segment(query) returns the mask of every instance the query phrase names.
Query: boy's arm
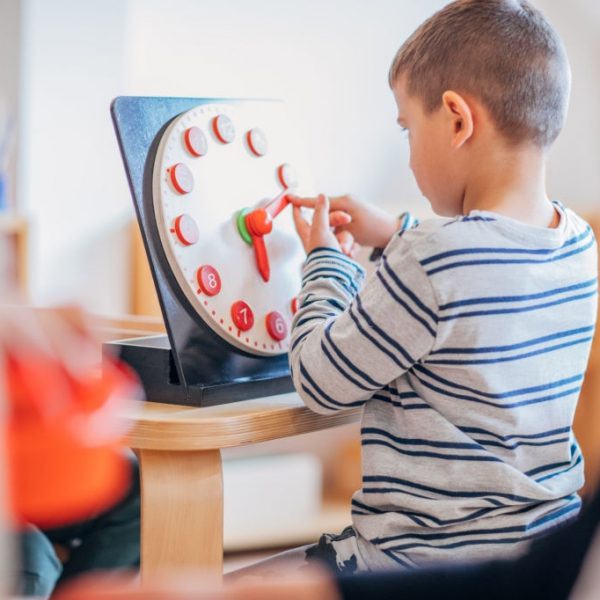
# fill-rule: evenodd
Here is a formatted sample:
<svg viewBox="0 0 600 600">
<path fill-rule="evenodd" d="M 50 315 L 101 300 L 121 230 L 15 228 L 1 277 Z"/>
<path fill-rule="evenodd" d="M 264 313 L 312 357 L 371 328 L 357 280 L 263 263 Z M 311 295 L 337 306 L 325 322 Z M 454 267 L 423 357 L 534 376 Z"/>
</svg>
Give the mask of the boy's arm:
<svg viewBox="0 0 600 600">
<path fill-rule="evenodd" d="M 397 235 L 389 245 L 376 272 L 359 292 L 364 276 L 363 268 L 334 248 L 317 248 L 310 252 L 303 268 L 303 285 L 299 300 L 300 307 L 293 321 L 290 362 L 295 388 L 309 407 L 317 412 L 326 413 L 361 405 L 429 353 L 434 342 L 437 328 L 437 304 L 430 281 L 413 253 L 409 242 Z"/>
</svg>

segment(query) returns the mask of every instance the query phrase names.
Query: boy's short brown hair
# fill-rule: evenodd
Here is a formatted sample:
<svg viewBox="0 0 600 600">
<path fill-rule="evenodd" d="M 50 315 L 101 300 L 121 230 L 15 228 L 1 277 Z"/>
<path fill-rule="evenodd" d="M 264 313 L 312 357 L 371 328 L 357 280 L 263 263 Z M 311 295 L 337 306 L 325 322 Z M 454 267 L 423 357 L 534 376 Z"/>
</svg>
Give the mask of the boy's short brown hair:
<svg viewBox="0 0 600 600">
<path fill-rule="evenodd" d="M 389 77 L 391 87 L 404 76 L 409 95 L 419 98 L 423 103 L 426 112 L 430 113 L 440 107 L 444 91 L 449 90 L 471 94 L 479 98 L 490 113 L 499 131 L 513 143 L 532 142 L 541 147 L 549 147 L 561 131 L 566 116 L 570 87 L 570 70 L 565 50 L 558 35 L 540 12 L 525 0 L 456 0 L 437 12 L 420 26 L 397 52 L 391 67 Z"/>
</svg>

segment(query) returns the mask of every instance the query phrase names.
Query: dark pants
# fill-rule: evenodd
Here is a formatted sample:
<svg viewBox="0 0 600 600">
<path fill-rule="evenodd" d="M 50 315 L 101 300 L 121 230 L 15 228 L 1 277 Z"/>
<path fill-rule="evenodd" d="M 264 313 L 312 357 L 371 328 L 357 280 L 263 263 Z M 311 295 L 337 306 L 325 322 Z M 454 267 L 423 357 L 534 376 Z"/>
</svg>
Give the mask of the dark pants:
<svg viewBox="0 0 600 600">
<path fill-rule="evenodd" d="M 17 577 L 17 594 L 47 598 L 56 586 L 73 577 L 86 572 L 101 570 L 132 569 L 139 566 L 140 552 L 140 498 L 139 475 L 137 463 L 132 462 L 131 484 L 126 496 L 114 507 L 83 522 L 55 529 L 42 531 L 32 526 L 19 534 L 21 552 L 19 570 Z M 56 555 L 53 544 L 64 546 L 70 555 L 64 566 Z"/>
</svg>

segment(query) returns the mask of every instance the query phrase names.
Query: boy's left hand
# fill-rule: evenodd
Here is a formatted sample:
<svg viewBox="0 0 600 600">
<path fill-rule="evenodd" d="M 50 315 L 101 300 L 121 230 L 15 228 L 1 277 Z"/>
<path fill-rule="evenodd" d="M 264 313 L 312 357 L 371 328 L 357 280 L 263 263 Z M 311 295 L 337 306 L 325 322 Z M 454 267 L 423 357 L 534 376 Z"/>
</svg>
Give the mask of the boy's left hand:
<svg viewBox="0 0 600 600">
<path fill-rule="evenodd" d="M 329 199 L 321 193 L 318 198 L 314 212 L 312 224 L 308 223 L 302 214 L 299 206 L 293 205 L 293 216 L 297 232 L 307 254 L 319 247 L 331 248 L 342 252 L 353 259 L 358 252 L 360 246 L 355 243 L 353 236 L 347 231 L 341 231 L 335 234 L 335 228 L 348 224 L 352 220 L 349 214 L 339 211 L 329 212 Z"/>
</svg>

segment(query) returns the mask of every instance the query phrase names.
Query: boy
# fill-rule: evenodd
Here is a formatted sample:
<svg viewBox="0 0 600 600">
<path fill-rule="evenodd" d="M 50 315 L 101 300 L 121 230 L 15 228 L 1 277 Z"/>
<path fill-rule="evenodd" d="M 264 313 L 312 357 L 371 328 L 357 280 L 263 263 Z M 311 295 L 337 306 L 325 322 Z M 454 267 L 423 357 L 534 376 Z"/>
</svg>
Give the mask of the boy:
<svg viewBox="0 0 600 600">
<path fill-rule="evenodd" d="M 398 124 L 408 132 L 412 170 L 421 190 L 439 216 L 417 226 L 408 214 L 397 221 L 347 197 L 293 200 L 296 225 L 308 255 L 304 268 L 300 308 L 294 319 L 290 359 L 295 387 L 309 407 L 321 413 L 362 406 L 363 488 L 352 497 L 353 525 L 340 536 L 323 535 L 318 545 L 304 550 L 304 559 L 323 557 L 339 571 L 350 572 L 397 567 L 407 568 L 451 560 L 465 562 L 520 554 L 531 539 L 576 516 L 581 505 L 577 492 L 583 482 L 583 461 L 571 427 L 595 326 L 597 289 L 595 240 L 589 226 L 570 210 L 548 200 L 544 183 L 546 153 L 563 126 L 571 81 L 567 57 L 558 36 L 537 10 L 524 0 L 460 0 L 445 7 L 418 28 L 397 53 L 390 71 L 390 84 L 398 106 Z M 353 221 L 341 228 L 358 243 L 386 247 L 376 273 L 363 285 L 363 268 L 342 253 L 327 213 L 345 211 Z M 312 226 L 302 218 L 299 207 L 315 208 Z"/>
</svg>

